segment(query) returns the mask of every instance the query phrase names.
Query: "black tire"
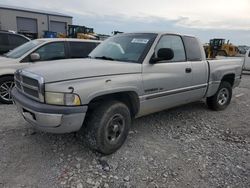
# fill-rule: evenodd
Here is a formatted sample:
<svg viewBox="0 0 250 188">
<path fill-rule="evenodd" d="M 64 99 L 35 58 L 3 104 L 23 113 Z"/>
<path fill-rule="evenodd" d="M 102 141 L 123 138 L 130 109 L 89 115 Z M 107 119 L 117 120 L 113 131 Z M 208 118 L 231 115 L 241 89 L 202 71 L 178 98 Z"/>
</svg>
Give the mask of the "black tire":
<svg viewBox="0 0 250 188">
<path fill-rule="evenodd" d="M 0 80 L 0 102 L 4 104 L 11 104 L 13 103 L 11 95 L 11 91 L 14 86 L 14 80 L 13 76 L 4 76 L 6 77 L 1 77 Z"/>
<path fill-rule="evenodd" d="M 85 135 L 87 143 L 90 148 L 99 152 L 106 155 L 111 154 L 118 150 L 122 146 L 126 139 L 130 128 L 131 122 L 131 116 L 129 108 L 125 104 L 118 101 L 108 101 L 102 103 L 93 109 L 93 110 L 89 116 L 86 120 Z"/>
<path fill-rule="evenodd" d="M 223 81 L 220 85 L 218 90 L 215 95 L 212 96 L 207 98 L 207 104 L 210 109 L 217 111 L 223 110 L 230 104 L 232 96 L 232 87 L 230 83 Z"/>
</svg>

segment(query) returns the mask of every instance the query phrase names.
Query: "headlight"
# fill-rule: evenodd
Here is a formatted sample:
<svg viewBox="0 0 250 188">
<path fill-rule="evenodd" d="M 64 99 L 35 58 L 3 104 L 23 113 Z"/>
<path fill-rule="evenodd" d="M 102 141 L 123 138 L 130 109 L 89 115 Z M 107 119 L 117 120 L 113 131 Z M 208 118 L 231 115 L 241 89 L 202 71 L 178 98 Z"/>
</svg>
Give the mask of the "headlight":
<svg viewBox="0 0 250 188">
<path fill-rule="evenodd" d="M 79 96 L 77 94 L 69 93 L 59 93 L 49 92 L 45 92 L 45 99 L 47 104 L 60 105 L 73 106 L 77 106 L 81 105 L 81 102 Z"/>
</svg>

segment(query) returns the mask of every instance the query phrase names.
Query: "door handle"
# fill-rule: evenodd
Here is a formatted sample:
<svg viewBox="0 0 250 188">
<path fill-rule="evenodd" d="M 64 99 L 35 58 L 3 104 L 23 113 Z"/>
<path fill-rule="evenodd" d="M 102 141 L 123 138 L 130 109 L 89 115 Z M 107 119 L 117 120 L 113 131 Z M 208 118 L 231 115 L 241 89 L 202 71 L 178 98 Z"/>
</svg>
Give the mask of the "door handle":
<svg viewBox="0 0 250 188">
<path fill-rule="evenodd" d="M 190 68 L 186 68 L 185 71 L 187 73 L 191 73 L 192 71 L 192 69 Z"/>
</svg>

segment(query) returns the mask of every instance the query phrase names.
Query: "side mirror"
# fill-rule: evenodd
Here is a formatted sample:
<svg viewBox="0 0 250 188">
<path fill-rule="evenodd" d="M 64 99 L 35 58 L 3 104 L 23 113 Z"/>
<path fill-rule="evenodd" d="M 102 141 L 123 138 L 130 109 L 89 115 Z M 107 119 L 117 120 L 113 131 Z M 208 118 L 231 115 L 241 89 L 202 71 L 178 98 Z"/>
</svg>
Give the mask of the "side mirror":
<svg viewBox="0 0 250 188">
<path fill-rule="evenodd" d="M 30 56 L 30 60 L 33 62 L 41 60 L 40 59 L 40 55 L 37 53 L 32 53 Z"/>
<path fill-rule="evenodd" d="M 174 53 L 172 49 L 168 48 L 162 48 L 160 49 L 159 49 L 157 53 L 157 57 L 152 57 L 150 61 L 151 64 L 153 64 L 159 61 L 166 60 L 170 60 L 174 58 Z"/>
</svg>

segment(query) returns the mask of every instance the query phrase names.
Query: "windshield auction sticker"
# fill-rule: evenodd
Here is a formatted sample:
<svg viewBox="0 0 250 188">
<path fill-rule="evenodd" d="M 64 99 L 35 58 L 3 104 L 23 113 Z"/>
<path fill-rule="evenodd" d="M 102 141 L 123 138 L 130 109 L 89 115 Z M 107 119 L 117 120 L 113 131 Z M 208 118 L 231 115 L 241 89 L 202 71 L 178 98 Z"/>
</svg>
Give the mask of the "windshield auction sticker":
<svg viewBox="0 0 250 188">
<path fill-rule="evenodd" d="M 134 38 L 131 42 L 131 43 L 135 43 L 146 44 L 148 43 L 149 39 L 148 39 Z"/>
</svg>

